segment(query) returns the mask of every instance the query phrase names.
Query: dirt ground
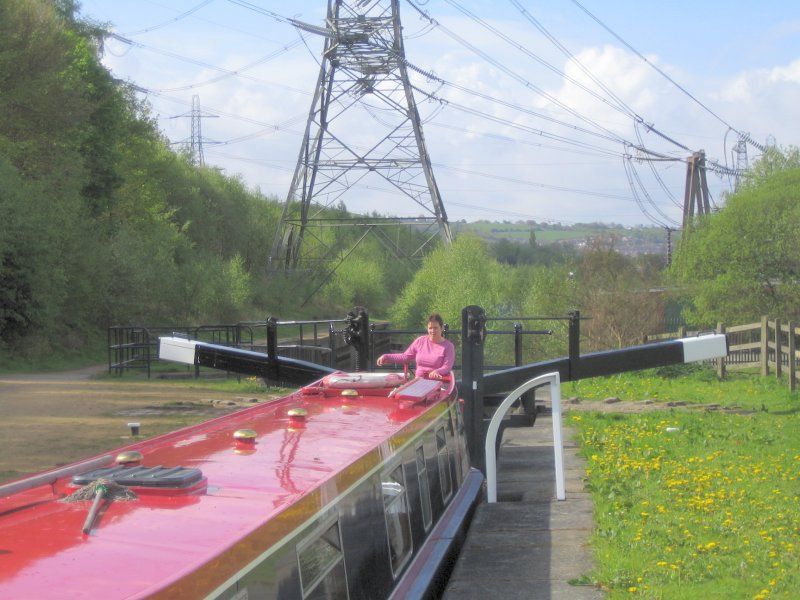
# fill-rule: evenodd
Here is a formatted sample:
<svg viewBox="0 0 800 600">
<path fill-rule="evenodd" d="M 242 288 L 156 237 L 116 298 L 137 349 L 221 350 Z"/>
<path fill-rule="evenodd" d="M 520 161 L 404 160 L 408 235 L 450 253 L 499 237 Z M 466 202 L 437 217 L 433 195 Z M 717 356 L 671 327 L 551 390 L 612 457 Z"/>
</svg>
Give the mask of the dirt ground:
<svg viewBox="0 0 800 600">
<path fill-rule="evenodd" d="M 102 365 L 69 372 L 0 377 L 0 482 L 65 464 L 131 443 L 133 439 L 127 424 L 131 422 L 141 422 L 141 439 L 207 420 L 275 396 L 266 392 L 246 395 L 201 388 L 183 387 L 157 379 L 136 381 L 92 378 L 106 369 Z"/>
</svg>

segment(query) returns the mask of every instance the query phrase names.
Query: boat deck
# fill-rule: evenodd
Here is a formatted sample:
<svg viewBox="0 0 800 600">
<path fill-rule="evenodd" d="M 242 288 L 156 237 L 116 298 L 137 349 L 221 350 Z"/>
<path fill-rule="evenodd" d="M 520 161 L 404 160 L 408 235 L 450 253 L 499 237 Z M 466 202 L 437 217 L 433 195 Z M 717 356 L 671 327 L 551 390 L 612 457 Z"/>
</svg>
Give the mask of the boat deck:
<svg viewBox="0 0 800 600">
<path fill-rule="evenodd" d="M 394 452 L 392 441 L 399 432 L 408 435 L 448 408 L 444 403 L 418 403 L 374 395 L 364 390 L 355 398 L 295 393 L 283 399 L 247 409 L 198 425 L 124 448 L 141 452 L 144 466 L 200 468 L 204 480 L 187 491 L 133 488 L 139 496 L 137 500 L 105 502 L 89 535 L 81 532 L 91 501 L 59 502 L 77 488 L 71 485 L 71 473 L 54 481 L 43 478 L 40 485 L 0 498 L 0 598 L 84 598 L 141 597 L 161 592 L 190 573 L 198 592 L 225 578 L 240 564 L 246 564 L 260 548 L 270 548 Z M 233 432 L 242 429 L 253 430 L 258 440 L 253 444 L 235 442 Z M 96 459 L 88 470 L 113 466 L 115 453 Z M 305 409 L 306 415 L 294 416 L 293 409 Z M 186 589 L 183 597 L 196 597 L 194 591 Z"/>
</svg>

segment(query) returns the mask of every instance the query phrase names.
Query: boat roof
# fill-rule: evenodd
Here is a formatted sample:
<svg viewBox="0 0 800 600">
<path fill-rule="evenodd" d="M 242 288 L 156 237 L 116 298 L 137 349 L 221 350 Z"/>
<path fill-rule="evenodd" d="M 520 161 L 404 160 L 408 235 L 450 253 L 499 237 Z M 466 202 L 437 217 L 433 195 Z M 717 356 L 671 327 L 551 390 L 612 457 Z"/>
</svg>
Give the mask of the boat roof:
<svg viewBox="0 0 800 600">
<path fill-rule="evenodd" d="M 64 502 L 59 500 L 75 490 L 70 475 L 0 498 L 0 598 L 134 598 L 162 594 L 190 578 L 194 588 L 181 588 L 185 594 L 202 596 L 225 582 L 259 553 L 278 542 L 382 462 L 446 408 L 446 402 L 422 402 L 386 396 L 386 391 L 363 389 L 355 396 L 317 394 L 299 391 L 277 401 L 254 406 L 207 422 L 122 448 L 142 452 L 144 466 L 199 468 L 206 481 L 196 493 L 149 492 L 133 487 L 140 497 L 131 501 L 116 500 L 106 503 L 88 536 L 81 529 L 92 501 Z M 235 442 L 232 433 L 245 428 L 255 432 L 256 444 Z M 251 540 L 252 552 L 237 550 L 224 564 L 217 557 L 240 546 L 243 539 Z M 452 395 L 452 385 L 437 392 L 439 400 Z M 304 409 L 308 415 L 291 416 L 293 409 Z M 108 466 L 114 466 L 114 455 L 108 455 Z"/>
</svg>

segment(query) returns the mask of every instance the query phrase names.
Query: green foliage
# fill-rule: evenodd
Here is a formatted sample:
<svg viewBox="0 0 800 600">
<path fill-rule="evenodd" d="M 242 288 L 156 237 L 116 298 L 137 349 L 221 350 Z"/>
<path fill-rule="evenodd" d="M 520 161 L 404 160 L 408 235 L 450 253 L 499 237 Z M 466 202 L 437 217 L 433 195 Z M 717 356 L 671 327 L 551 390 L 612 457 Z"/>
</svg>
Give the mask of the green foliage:
<svg viewBox="0 0 800 600">
<path fill-rule="evenodd" d="M 797 150 L 793 150 L 779 161 L 772 151 L 754 167 L 754 175 L 743 189 L 730 197 L 724 210 L 700 220 L 685 242 L 678 248 L 671 271 L 676 280 L 688 289 L 693 305 L 689 315 L 694 322 L 703 325 L 710 325 L 720 321 L 731 323 L 754 320 L 765 314 L 776 315 L 786 318 L 800 318 L 800 245 L 797 240 L 800 229 L 800 169 Z"/>
<path fill-rule="evenodd" d="M 370 311 L 375 312 L 386 306 L 386 300 L 387 292 L 384 271 L 379 261 L 362 258 L 356 260 L 347 260 L 338 268 L 333 278 L 325 287 L 322 293 L 322 298 L 331 305 L 339 308 L 343 314 L 346 310 L 355 306 L 369 307 Z"/>
<path fill-rule="evenodd" d="M 512 269 L 509 276 L 507 297 L 514 314 L 509 316 L 545 317 L 552 316 L 565 316 L 571 307 L 576 305 L 577 296 L 575 282 L 568 267 L 562 266 L 545 267 L 541 266 L 529 266 Z M 523 354 L 531 360 L 541 360 L 567 355 L 567 321 L 542 320 L 522 323 L 525 330 L 547 330 L 552 331 L 551 335 L 524 336 L 523 341 Z"/>
<path fill-rule="evenodd" d="M 543 265 L 547 266 L 567 263 L 575 259 L 575 252 L 572 248 L 555 244 L 547 245 L 541 245 L 536 242 L 536 232 L 532 229 L 530 233 L 531 238 L 527 244 L 515 242 L 507 239 L 501 239 L 492 245 L 491 250 L 492 255 L 501 263 L 514 266 L 529 265 Z"/>
<path fill-rule="evenodd" d="M 0 3 L 0 192 L 0 284 L 0 352 L 47 355 L 52 347 L 78 346 L 110 324 L 235 320 L 251 313 L 254 305 L 265 302 L 263 276 L 269 244 L 263 239 L 275 230 L 278 205 L 213 169 L 197 169 L 170 150 L 144 106 L 129 89 L 114 80 L 98 59 L 99 28 L 76 19 L 76 3 L 71 1 L 24 0 Z"/>
<path fill-rule="evenodd" d="M 796 493 L 797 465 L 800 454 L 799 416 L 796 410 L 785 410 L 788 391 L 776 398 L 771 388 L 758 390 L 758 384 L 743 378 L 729 382 L 728 391 L 739 397 L 750 397 L 769 411 L 746 414 L 712 412 L 662 411 L 640 414 L 570 413 L 567 421 L 578 428 L 581 450 L 588 460 L 588 485 L 594 503 L 597 527 L 593 542 L 597 565 L 591 577 L 615 598 L 634 596 L 652 598 L 741 598 L 794 597 L 800 584 L 796 538 L 800 520 Z M 694 380 L 691 396 L 704 397 L 714 393 L 708 384 Z"/>
<path fill-rule="evenodd" d="M 785 149 L 780 149 L 773 146 L 768 148 L 764 154 L 754 164 L 745 174 L 743 178 L 743 184 L 748 187 L 757 187 L 761 182 L 782 171 L 791 170 L 800 168 L 800 148 L 791 146 Z"/>
<path fill-rule="evenodd" d="M 581 256 L 580 262 L 575 266 L 578 291 L 578 305 L 583 315 L 592 318 L 581 327 L 586 338 L 588 349 L 603 349 L 623 347 L 640 342 L 643 334 L 660 330 L 663 325 L 664 301 L 663 294 L 651 290 L 660 283 L 659 263 L 645 259 L 633 259 L 616 251 L 616 238 L 597 239 Z"/>
<path fill-rule="evenodd" d="M 564 383 L 563 392 L 565 396 L 576 396 L 589 401 L 598 401 L 613 395 L 625 401 L 653 400 L 659 402 L 685 402 L 691 404 L 716 404 L 722 406 L 759 410 L 765 405 L 772 409 L 796 411 L 797 395 L 789 391 L 788 386 L 776 378 L 760 377 L 748 372 L 730 371 L 724 380 L 718 380 L 716 373 L 712 368 L 693 364 L 674 367 L 670 370 L 665 367 Z"/>
<path fill-rule="evenodd" d="M 421 327 L 430 312 L 439 312 L 448 324 L 460 326 L 462 308 L 468 305 L 479 305 L 492 314 L 497 314 L 504 292 L 503 277 L 504 269 L 489 254 L 485 243 L 475 236 L 465 235 L 458 237 L 450 247 L 441 247 L 430 254 L 424 261 L 422 266 L 402 292 L 392 310 L 392 319 L 398 326 L 412 328 Z"/>
</svg>

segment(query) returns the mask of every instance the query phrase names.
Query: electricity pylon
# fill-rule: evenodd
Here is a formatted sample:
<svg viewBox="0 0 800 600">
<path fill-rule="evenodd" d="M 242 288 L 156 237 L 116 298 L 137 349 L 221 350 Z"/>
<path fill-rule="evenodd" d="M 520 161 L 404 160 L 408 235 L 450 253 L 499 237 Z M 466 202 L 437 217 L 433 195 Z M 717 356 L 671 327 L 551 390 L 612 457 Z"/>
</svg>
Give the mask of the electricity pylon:
<svg viewBox="0 0 800 600">
<path fill-rule="evenodd" d="M 201 127 L 202 114 L 200 108 L 199 99 L 199 95 L 193 95 L 192 99 L 191 120 L 190 155 L 192 159 L 192 163 L 197 166 L 204 166 L 204 160 L 202 134 Z"/>
<path fill-rule="evenodd" d="M 682 237 L 687 236 L 693 224 L 695 215 L 706 215 L 711 213 L 706 175 L 706 165 L 705 152 L 701 150 L 692 154 L 687 160 L 687 166 L 685 192 L 683 208 Z"/>
<path fill-rule="evenodd" d="M 203 118 L 218 118 L 218 115 L 203 113 L 200 108 L 199 95 L 193 95 L 192 100 L 192 107 L 190 112 L 172 116 L 171 118 L 182 118 L 189 117 L 191 122 L 191 131 L 188 143 L 189 156 L 191 164 L 198 166 L 204 166 L 204 159 L 203 146 L 204 142 L 202 134 L 201 122 Z M 183 145 L 187 143 L 186 139 L 176 143 Z"/>
<path fill-rule="evenodd" d="M 325 37 L 318 78 L 296 166 L 271 251 L 270 269 L 287 271 L 299 270 L 323 284 L 366 236 L 372 234 L 398 258 L 410 261 L 421 258 L 424 250 L 438 236 L 448 245 L 452 239 L 444 206 L 435 180 L 407 70 L 397 0 L 328 0 L 326 26 L 319 27 L 292 20 L 294 26 Z M 391 191 L 397 195 L 394 210 L 413 208 L 418 216 L 410 217 L 343 216 L 333 217 L 324 210 L 339 206 L 354 188 L 365 198 L 364 190 Z M 348 237 L 356 242 L 344 247 L 342 237 L 323 233 L 322 227 L 355 228 L 359 234 Z M 414 228 L 424 236 L 399 236 L 401 226 Z M 387 231 L 393 227 L 399 228 L 394 239 Z M 418 240 L 411 247 L 403 237 Z"/>
<path fill-rule="evenodd" d="M 749 137 L 749 133 L 740 133 L 737 142 L 732 150 L 734 158 L 734 165 L 736 170 L 735 185 L 734 189 L 738 191 L 742 175 L 748 168 L 747 140 Z"/>
</svg>

